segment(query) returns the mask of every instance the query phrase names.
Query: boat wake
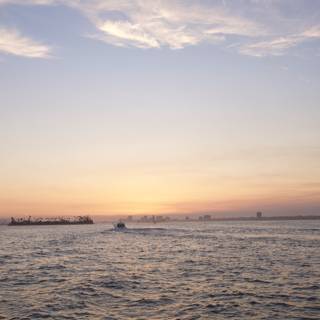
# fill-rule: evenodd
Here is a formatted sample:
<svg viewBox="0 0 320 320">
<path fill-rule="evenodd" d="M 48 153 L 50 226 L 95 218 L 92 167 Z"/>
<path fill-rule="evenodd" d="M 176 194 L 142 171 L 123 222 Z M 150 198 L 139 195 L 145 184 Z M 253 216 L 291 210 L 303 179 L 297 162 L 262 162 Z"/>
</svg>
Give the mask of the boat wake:
<svg viewBox="0 0 320 320">
<path fill-rule="evenodd" d="M 124 227 L 126 228 L 112 228 L 104 231 L 101 233 L 109 233 L 118 232 L 127 234 L 144 235 L 167 235 L 173 232 L 175 232 L 175 230 L 163 228 L 130 228 Z"/>
</svg>

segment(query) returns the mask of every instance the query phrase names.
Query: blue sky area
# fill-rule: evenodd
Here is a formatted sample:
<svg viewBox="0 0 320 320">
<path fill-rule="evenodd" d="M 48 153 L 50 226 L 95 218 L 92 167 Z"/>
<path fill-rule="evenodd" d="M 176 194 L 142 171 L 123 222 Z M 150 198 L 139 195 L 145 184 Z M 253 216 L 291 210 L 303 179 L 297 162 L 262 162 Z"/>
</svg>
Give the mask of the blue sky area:
<svg viewBox="0 0 320 320">
<path fill-rule="evenodd" d="M 109 214 L 180 213 L 211 212 L 218 215 L 251 213 L 260 210 L 275 214 L 320 214 L 320 109 L 320 2 L 303 0 L 183 1 L 34 0 L 20 1 L 0 0 L 0 215 L 23 214 L 67 214 L 80 213 Z"/>
</svg>

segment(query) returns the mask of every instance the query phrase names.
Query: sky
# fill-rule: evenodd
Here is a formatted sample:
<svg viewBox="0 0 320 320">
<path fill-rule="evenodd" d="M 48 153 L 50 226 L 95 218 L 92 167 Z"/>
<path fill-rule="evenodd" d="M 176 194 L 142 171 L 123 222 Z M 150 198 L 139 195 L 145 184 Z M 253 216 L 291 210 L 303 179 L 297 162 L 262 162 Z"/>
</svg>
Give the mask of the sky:
<svg viewBox="0 0 320 320">
<path fill-rule="evenodd" d="M 217 216 L 251 215 L 260 210 L 266 215 L 320 214 L 320 1 L 304 0 L 207 0 L 167 0 L 0 0 L 0 217 L 27 215 L 39 216 L 85 214 L 101 215 L 130 214 L 190 214 L 211 213 Z"/>
</svg>

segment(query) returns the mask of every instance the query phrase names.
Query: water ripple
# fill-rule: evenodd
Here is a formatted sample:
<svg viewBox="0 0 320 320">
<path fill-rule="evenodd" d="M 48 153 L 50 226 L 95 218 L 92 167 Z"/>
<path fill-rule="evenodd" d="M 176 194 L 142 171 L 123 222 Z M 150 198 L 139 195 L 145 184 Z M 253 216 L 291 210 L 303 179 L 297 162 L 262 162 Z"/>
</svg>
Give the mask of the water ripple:
<svg viewBox="0 0 320 320">
<path fill-rule="evenodd" d="M 289 221 L 285 222 L 244 222 L 180 223 L 164 224 L 156 228 L 133 226 L 125 232 L 114 232 L 109 225 L 25 227 L 0 227 L 0 319 L 191 319 L 319 319 L 320 309 L 320 221 Z"/>
</svg>

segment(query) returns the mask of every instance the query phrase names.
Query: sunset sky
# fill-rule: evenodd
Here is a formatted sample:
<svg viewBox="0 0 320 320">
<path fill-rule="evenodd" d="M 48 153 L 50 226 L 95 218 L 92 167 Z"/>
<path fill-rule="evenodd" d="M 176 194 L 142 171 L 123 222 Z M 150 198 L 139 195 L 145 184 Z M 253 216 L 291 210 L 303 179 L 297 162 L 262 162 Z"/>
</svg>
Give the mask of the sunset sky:
<svg viewBox="0 0 320 320">
<path fill-rule="evenodd" d="M 0 0 L 0 218 L 13 215 L 126 214 L 194 213 L 211 212 L 218 215 L 244 215 L 262 211 L 266 214 L 320 214 L 320 1 L 296 0 L 183 1 L 167 0 Z"/>
</svg>

